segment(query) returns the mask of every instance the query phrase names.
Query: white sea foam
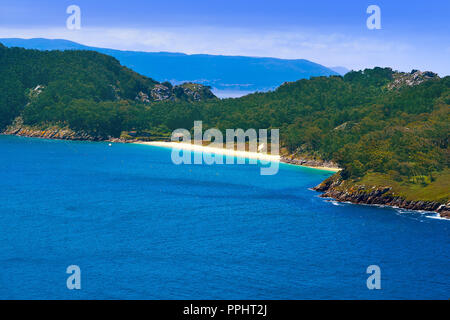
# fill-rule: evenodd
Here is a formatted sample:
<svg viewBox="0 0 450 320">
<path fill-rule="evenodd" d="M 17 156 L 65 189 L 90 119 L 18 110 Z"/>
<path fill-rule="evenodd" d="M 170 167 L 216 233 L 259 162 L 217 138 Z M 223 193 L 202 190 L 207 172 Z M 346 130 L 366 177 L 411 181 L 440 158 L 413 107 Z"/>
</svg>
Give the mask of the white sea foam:
<svg viewBox="0 0 450 320">
<path fill-rule="evenodd" d="M 396 211 L 400 213 L 416 213 L 427 216 L 430 215 L 435 215 L 436 213 L 432 211 L 418 210 L 412 210 L 406 209 L 395 207 Z"/>
<path fill-rule="evenodd" d="M 443 220 L 450 221 L 450 219 L 444 218 L 439 215 L 439 213 L 437 213 L 433 215 L 429 215 L 425 217 L 432 219 Z"/>
<path fill-rule="evenodd" d="M 402 214 L 405 213 L 411 213 L 412 211 L 400 208 L 396 207 L 398 208 L 395 208 L 395 211 Z"/>
</svg>

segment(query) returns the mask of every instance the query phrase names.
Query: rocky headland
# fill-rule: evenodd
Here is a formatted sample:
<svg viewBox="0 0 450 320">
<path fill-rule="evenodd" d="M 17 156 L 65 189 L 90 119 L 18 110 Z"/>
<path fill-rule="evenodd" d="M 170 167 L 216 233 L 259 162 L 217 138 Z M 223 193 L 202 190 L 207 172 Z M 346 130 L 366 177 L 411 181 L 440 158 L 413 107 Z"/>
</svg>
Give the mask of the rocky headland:
<svg viewBox="0 0 450 320">
<path fill-rule="evenodd" d="M 344 202 L 348 202 L 356 204 L 383 205 L 401 208 L 409 210 L 419 210 L 439 213 L 440 217 L 450 219 L 450 203 L 442 203 L 435 201 L 420 201 L 408 200 L 392 192 L 392 187 L 388 186 L 384 186 L 380 187 L 360 185 L 344 186 L 344 182 L 340 176 L 340 174 L 336 174 L 327 179 L 313 189 L 322 193 L 321 197 L 326 198 L 332 198 L 338 201 Z"/>
</svg>

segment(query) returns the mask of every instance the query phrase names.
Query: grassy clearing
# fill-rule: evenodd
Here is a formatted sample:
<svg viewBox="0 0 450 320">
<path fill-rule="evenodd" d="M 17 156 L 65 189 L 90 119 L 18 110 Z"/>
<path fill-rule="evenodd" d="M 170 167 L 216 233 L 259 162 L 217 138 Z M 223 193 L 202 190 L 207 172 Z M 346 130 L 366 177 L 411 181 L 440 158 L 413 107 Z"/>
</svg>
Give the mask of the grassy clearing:
<svg viewBox="0 0 450 320">
<path fill-rule="evenodd" d="M 421 201 L 429 201 L 448 202 L 450 198 L 450 170 L 447 169 L 442 172 L 434 174 L 434 181 L 430 181 L 429 183 L 425 183 L 399 182 L 394 180 L 393 178 L 386 174 L 374 173 L 368 173 L 361 179 L 357 181 L 347 181 L 347 186 L 353 185 L 371 187 L 373 186 L 378 187 L 383 187 L 387 186 L 392 187 L 391 193 L 406 199 L 406 200 Z"/>
</svg>

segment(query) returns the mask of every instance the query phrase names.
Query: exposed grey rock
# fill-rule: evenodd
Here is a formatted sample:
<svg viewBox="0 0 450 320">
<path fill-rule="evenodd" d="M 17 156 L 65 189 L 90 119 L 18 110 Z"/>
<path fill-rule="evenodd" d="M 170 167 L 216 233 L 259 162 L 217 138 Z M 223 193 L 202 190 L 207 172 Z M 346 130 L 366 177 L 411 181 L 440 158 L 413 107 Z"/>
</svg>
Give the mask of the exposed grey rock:
<svg viewBox="0 0 450 320">
<path fill-rule="evenodd" d="M 394 73 L 393 77 L 393 81 L 388 84 L 388 90 L 398 89 L 405 86 L 415 86 L 420 84 L 426 81 L 434 79 L 439 79 L 439 76 L 435 73 L 428 71 L 423 72 L 418 70 L 412 70 L 411 73 L 406 73 L 400 72 Z"/>
<path fill-rule="evenodd" d="M 307 166 L 314 167 L 325 167 L 339 169 L 339 166 L 335 163 L 331 161 L 319 160 L 315 160 L 300 158 L 296 158 L 292 156 L 282 156 L 281 159 L 282 162 L 291 164 Z"/>
<path fill-rule="evenodd" d="M 166 86 L 161 84 L 157 84 L 151 91 L 151 96 L 154 102 L 155 101 L 161 101 L 173 99 L 171 89 Z M 148 95 L 147 98 L 148 100 Z"/>
</svg>

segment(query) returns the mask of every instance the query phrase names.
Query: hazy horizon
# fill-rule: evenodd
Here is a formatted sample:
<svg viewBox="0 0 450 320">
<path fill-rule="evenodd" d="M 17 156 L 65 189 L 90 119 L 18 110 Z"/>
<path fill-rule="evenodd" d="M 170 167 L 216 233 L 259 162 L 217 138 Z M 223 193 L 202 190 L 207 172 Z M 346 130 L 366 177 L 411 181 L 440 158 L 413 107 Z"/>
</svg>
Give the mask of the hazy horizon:
<svg viewBox="0 0 450 320">
<path fill-rule="evenodd" d="M 155 1 L 129 0 L 126 4 L 112 3 L 102 0 L 92 2 L 81 0 L 75 2 L 48 0 L 38 3 L 28 0 L 4 0 L 0 6 L 0 38 L 35 38 L 64 39 L 90 46 L 120 50 L 152 52 L 180 52 L 188 54 L 205 54 L 280 58 L 285 59 L 306 59 L 328 67 L 340 66 L 356 70 L 381 66 L 407 72 L 416 69 L 433 71 L 443 76 L 450 74 L 450 63 L 448 57 L 450 50 L 450 34 L 446 14 L 450 8 L 450 3 L 436 0 L 427 2 L 426 6 L 420 3 L 403 0 L 393 2 L 381 0 L 374 3 L 381 8 L 381 30 L 369 30 L 365 23 L 370 15 L 366 12 L 369 2 L 352 0 L 345 3 L 336 3 L 328 0 L 315 3 L 289 0 L 277 1 L 231 1 L 224 3 L 199 0 L 189 3 L 177 0 L 169 7 Z M 67 6 L 77 4 L 81 10 L 81 30 L 66 29 Z"/>
</svg>

